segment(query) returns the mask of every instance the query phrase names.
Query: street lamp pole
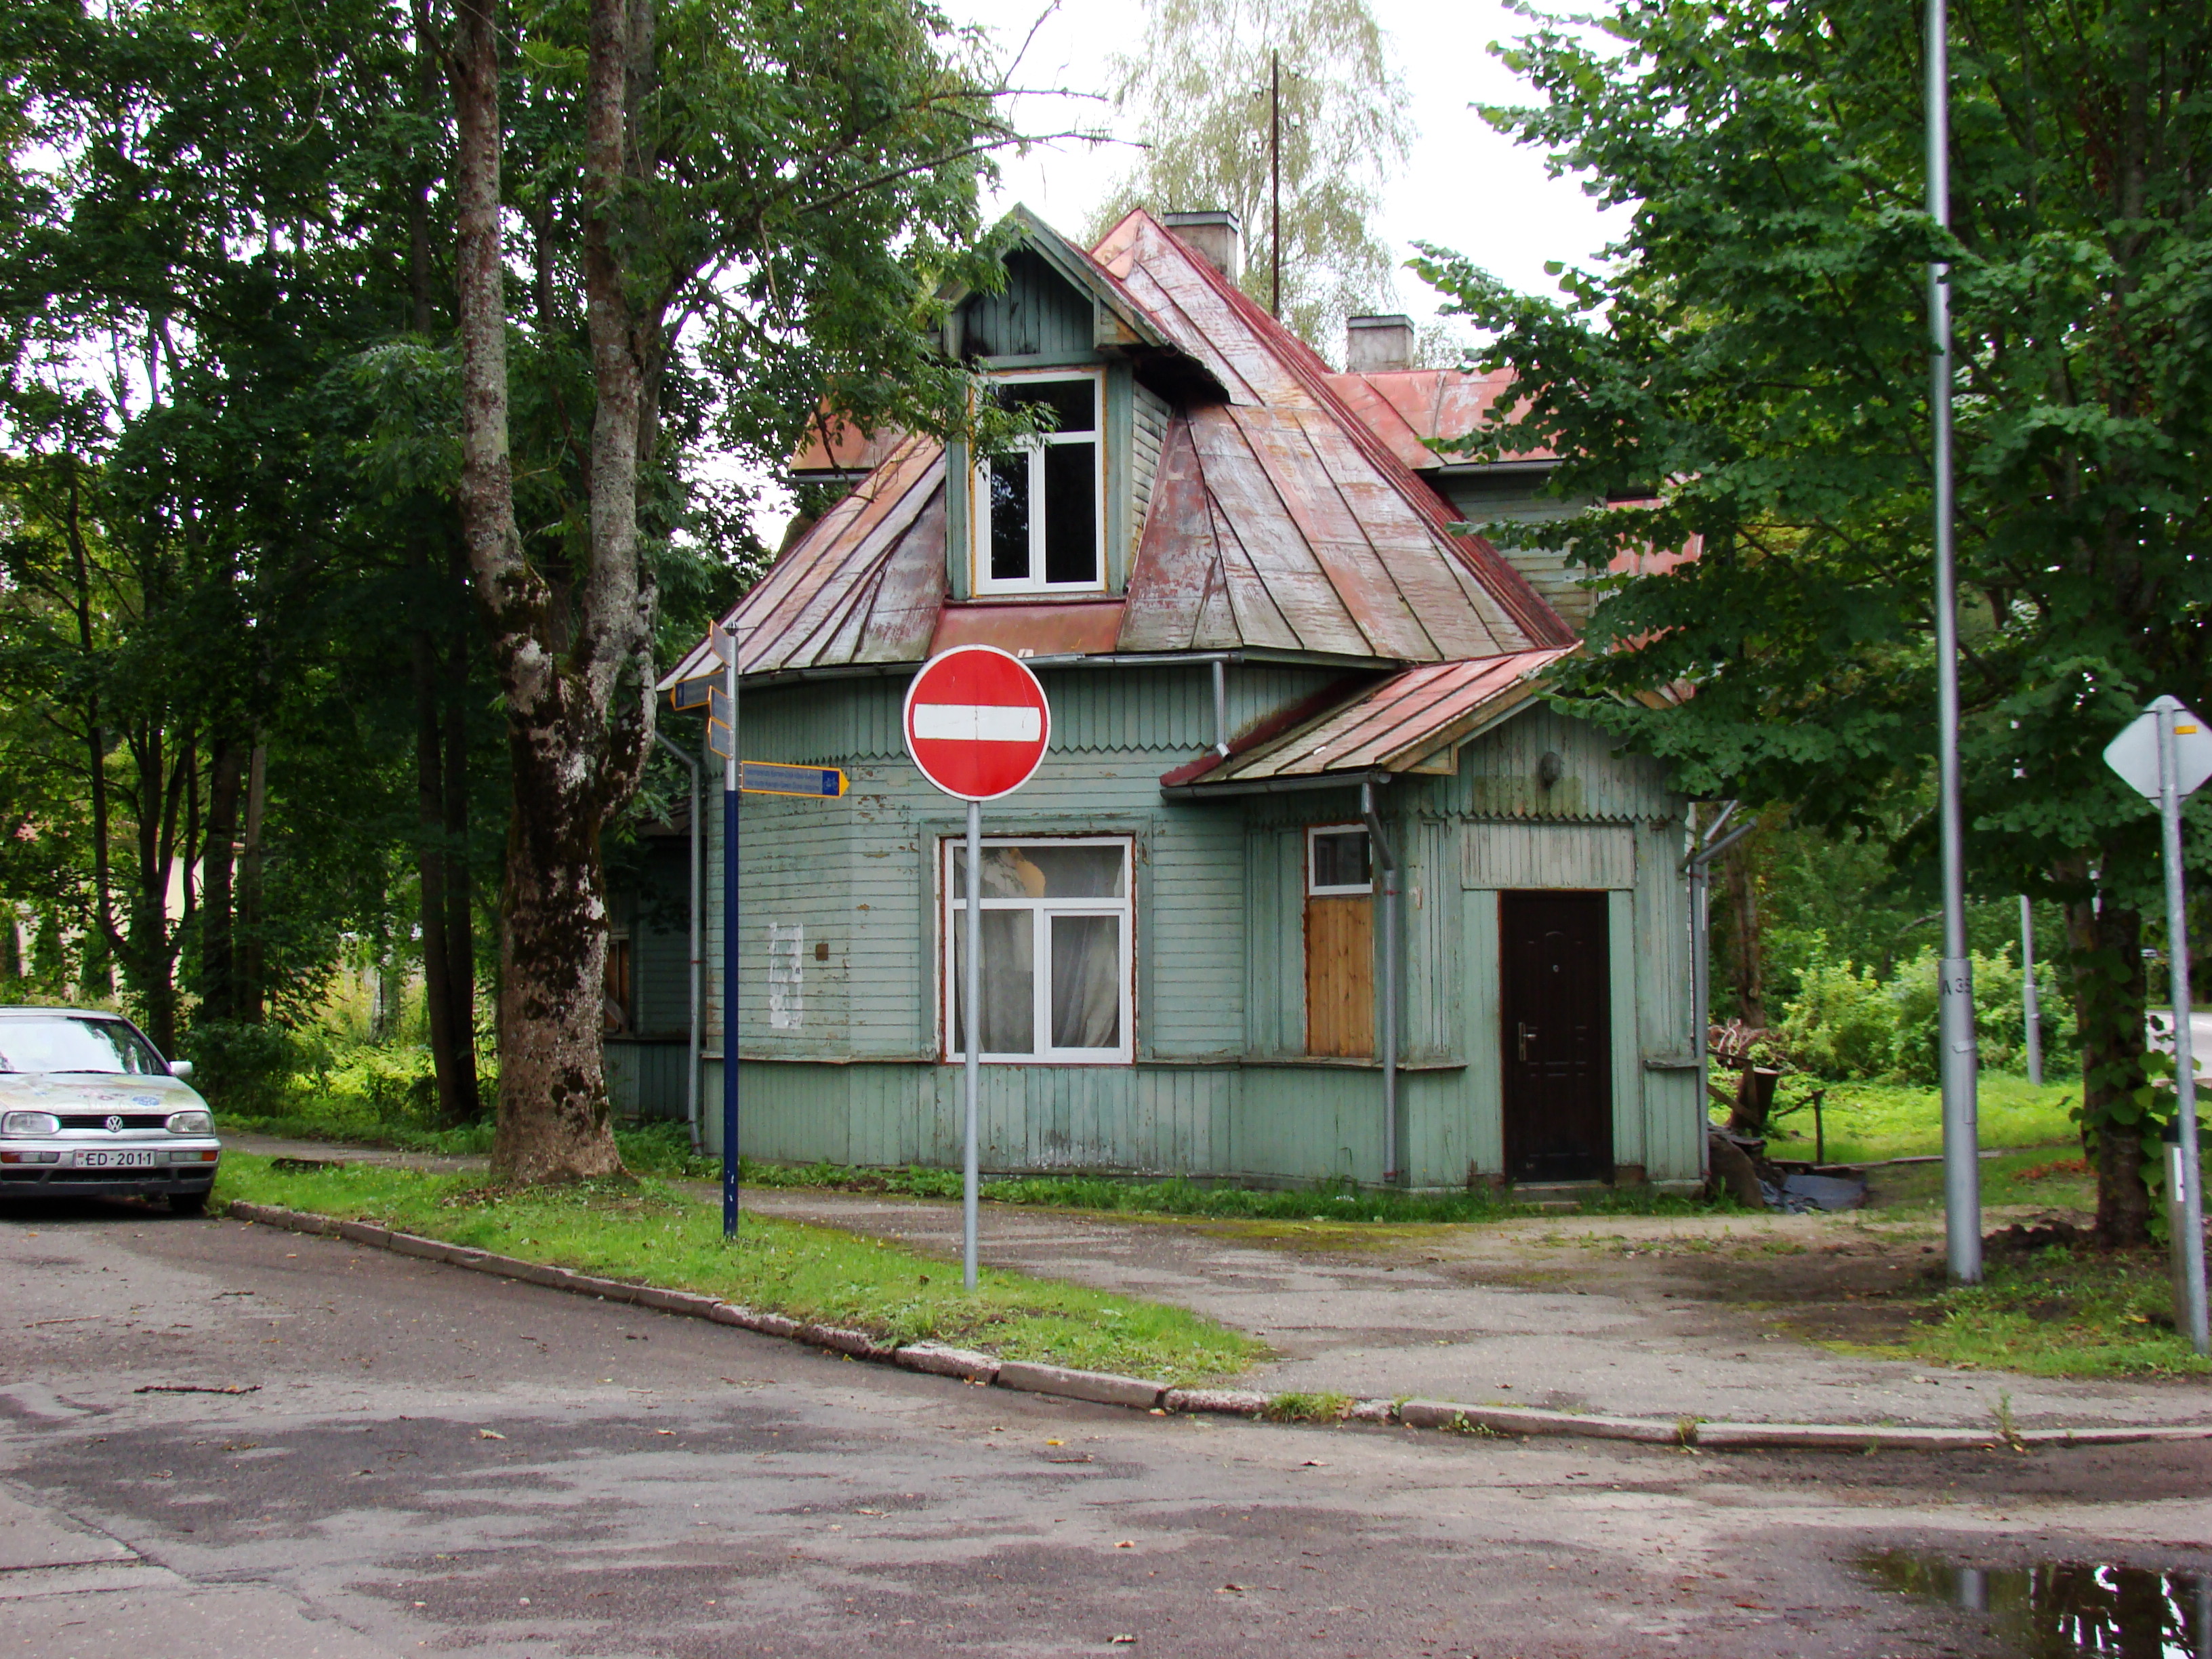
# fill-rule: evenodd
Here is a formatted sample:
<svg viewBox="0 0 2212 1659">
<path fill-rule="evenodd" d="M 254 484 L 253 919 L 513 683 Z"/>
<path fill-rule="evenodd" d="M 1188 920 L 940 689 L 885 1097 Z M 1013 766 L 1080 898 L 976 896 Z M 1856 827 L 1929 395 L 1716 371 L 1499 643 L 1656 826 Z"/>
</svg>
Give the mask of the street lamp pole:
<svg viewBox="0 0 2212 1659">
<path fill-rule="evenodd" d="M 1939 969 L 1939 1073 L 1942 1084 L 1948 1265 L 1952 1283 L 1977 1284 L 1982 1279 L 1975 1021 L 1965 916 L 1963 830 L 1959 744 L 1960 714 L 1952 422 L 1954 380 L 1947 263 L 1929 264 L 1927 278 L 1931 351 L 1940 817 L 1943 950 Z M 1949 228 L 1947 0 L 1927 0 L 1926 170 L 1929 214 L 1941 228 Z"/>
</svg>

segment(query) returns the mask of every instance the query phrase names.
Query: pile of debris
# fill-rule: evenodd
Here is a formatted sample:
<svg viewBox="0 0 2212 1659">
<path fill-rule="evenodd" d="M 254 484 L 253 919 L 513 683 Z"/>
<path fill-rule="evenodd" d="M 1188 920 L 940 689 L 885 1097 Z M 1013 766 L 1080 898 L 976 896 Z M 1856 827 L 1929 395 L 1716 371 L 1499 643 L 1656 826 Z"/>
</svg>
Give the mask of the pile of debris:
<svg viewBox="0 0 2212 1659">
<path fill-rule="evenodd" d="M 1716 1126 L 1709 1130 L 1708 1193 L 1729 1192 L 1747 1206 L 1792 1213 L 1857 1209 L 1866 1204 L 1869 1183 L 1863 1170 L 1849 1166 L 1774 1160 L 1767 1158 L 1765 1138 L 1743 1136 L 1729 1128 Z"/>
</svg>

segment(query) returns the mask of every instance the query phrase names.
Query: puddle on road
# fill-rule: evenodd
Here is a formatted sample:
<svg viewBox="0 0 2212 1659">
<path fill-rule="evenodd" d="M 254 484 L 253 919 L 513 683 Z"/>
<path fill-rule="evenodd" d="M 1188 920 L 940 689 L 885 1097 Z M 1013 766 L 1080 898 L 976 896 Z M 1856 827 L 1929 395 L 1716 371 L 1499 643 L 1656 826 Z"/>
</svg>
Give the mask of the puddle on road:
<svg viewBox="0 0 2212 1659">
<path fill-rule="evenodd" d="M 2094 1563 L 2045 1563 L 2023 1570 L 1978 1569 L 1936 1555 L 1891 1551 L 1863 1558 L 1860 1565 L 1889 1589 L 1932 1597 L 1989 1617 L 1994 1630 L 2023 1659 L 2080 1659 L 2080 1656 L 2114 1656 L 2116 1659 L 2212 1659 L 2212 1575 L 2158 1571 Z"/>
</svg>

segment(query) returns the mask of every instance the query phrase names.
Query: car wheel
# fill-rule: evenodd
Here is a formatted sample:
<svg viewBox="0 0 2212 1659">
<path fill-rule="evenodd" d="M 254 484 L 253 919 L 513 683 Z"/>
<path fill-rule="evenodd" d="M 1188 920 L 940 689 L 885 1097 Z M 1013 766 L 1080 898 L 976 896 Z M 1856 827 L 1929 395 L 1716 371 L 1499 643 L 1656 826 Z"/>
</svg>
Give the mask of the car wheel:
<svg viewBox="0 0 2212 1659">
<path fill-rule="evenodd" d="M 167 1199 L 171 1213 L 182 1217 L 198 1216 L 204 1213 L 209 1202 L 210 1194 L 204 1190 L 197 1192 L 172 1192 Z"/>
</svg>

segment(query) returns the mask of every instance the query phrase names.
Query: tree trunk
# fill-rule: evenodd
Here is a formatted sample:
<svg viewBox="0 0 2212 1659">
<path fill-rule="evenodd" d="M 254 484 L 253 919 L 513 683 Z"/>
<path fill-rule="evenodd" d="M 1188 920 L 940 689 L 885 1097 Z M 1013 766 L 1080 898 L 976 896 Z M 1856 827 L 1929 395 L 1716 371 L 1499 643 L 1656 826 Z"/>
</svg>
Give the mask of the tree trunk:
<svg viewBox="0 0 2212 1659">
<path fill-rule="evenodd" d="M 1755 831 L 1723 853 L 1721 860 L 1729 912 L 1729 976 L 1735 995 L 1737 1016 L 1747 1029 L 1765 1030 L 1770 1023 L 1765 999 L 1762 921 L 1758 889 L 1757 852 L 1762 832 Z"/>
<path fill-rule="evenodd" d="M 443 687 L 434 643 L 426 630 L 417 630 L 410 644 L 416 709 L 417 848 L 416 862 L 427 1022 L 441 1118 L 450 1124 L 466 1121 L 455 1096 L 459 1043 L 453 1028 L 453 1000 L 449 982 L 450 957 L 445 935 L 447 915 L 444 737 L 440 720 Z"/>
<path fill-rule="evenodd" d="M 518 1182 L 572 1181 L 620 1172 L 608 1114 L 601 1046 L 600 995 L 606 937 L 598 836 L 605 807 L 605 715 L 618 665 L 602 653 L 611 603 L 618 610 L 623 576 L 596 543 L 605 504 L 592 500 L 594 544 L 568 664 L 556 659 L 549 585 L 525 558 L 514 518 L 508 436 L 504 272 L 500 240 L 501 158 L 497 35 L 491 0 L 459 0 L 453 76 L 458 131 L 457 287 L 463 362 L 462 523 L 478 599 L 487 617 L 496 670 L 507 696 L 514 791 L 501 922 L 501 1085 L 492 1167 L 501 1178 Z"/>
<path fill-rule="evenodd" d="M 449 1107 L 454 1122 L 474 1121 L 482 1111 L 475 1039 L 476 995 L 472 877 L 468 849 L 470 823 L 469 754 L 467 714 L 469 618 L 465 607 L 467 571 L 456 556 L 449 568 L 451 590 L 458 601 L 448 659 L 445 722 L 446 749 L 442 773 L 444 796 L 447 988 L 453 1016 L 454 1090 Z"/>
<path fill-rule="evenodd" d="M 259 1024 L 264 1018 L 266 987 L 266 953 L 264 938 L 264 830 L 266 805 L 268 745 L 257 737 L 246 768 L 245 823 L 237 875 L 234 908 L 235 1018 L 247 1024 Z"/>
<path fill-rule="evenodd" d="M 2063 907 L 2073 963 L 2072 978 L 2081 1052 L 2085 1135 L 2097 1174 L 2096 1240 L 2106 1249 L 2132 1248 L 2150 1243 L 2151 1196 L 2142 1174 L 2147 1127 L 2131 1097 L 2145 1085 L 2145 976 L 2141 951 L 2141 915 L 2106 902 L 2100 914 L 2093 901 L 2085 899 Z"/>
<path fill-rule="evenodd" d="M 210 772 L 209 799 L 202 850 L 203 893 L 200 933 L 200 1018 L 227 1022 L 236 1018 L 233 874 L 238 831 L 238 817 L 244 775 L 240 746 L 230 738 L 218 737 L 213 741 Z"/>
</svg>

